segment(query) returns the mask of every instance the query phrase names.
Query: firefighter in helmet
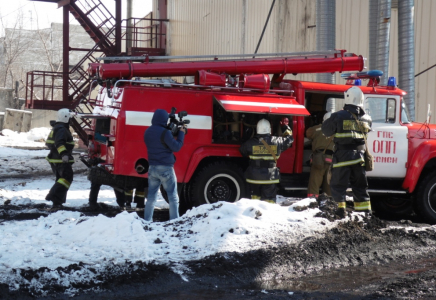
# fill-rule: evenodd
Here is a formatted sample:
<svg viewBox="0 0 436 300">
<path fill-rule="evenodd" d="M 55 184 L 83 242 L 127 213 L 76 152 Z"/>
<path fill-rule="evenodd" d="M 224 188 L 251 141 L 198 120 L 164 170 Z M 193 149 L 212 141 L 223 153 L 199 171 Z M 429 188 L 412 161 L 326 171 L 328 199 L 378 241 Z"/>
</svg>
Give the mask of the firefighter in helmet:
<svg viewBox="0 0 436 300">
<path fill-rule="evenodd" d="M 312 153 L 311 166 L 307 196 L 310 197 L 318 197 L 320 188 L 322 185 L 322 190 L 326 195 L 331 196 L 329 181 L 329 170 L 331 165 L 334 145 L 333 140 L 332 142 L 333 137 L 326 137 L 321 130 L 321 124 L 310 127 L 306 131 L 306 137 L 312 141 Z M 323 122 L 331 116 L 331 112 L 324 113 Z"/>
<path fill-rule="evenodd" d="M 366 137 L 371 128 L 372 122 L 370 117 L 365 112 L 363 108 L 364 96 L 359 87 L 355 86 L 349 89 L 344 93 L 345 103 L 343 110 L 333 113 L 330 118 L 326 119 L 322 125 L 322 131 L 326 137 L 334 135 L 335 150 L 333 156 L 331 178 L 330 186 L 333 198 L 338 204 L 338 209 L 337 214 L 342 217 L 345 217 L 346 199 L 346 192 L 349 181 L 352 187 L 354 202 L 354 209 L 359 212 L 371 212 L 370 198 L 367 190 L 368 186 L 364 161 L 364 154 L 366 149 L 365 142 Z"/>
<path fill-rule="evenodd" d="M 265 119 L 259 120 L 257 124 L 257 134 L 252 138 L 241 145 L 240 151 L 243 156 L 250 157 L 249 166 L 245 172 L 245 176 L 250 188 L 251 198 L 263 200 L 271 203 L 275 203 L 277 190 L 276 184 L 280 182 L 280 174 L 279 170 L 276 166 L 277 160 L 282 152 L 289 148 L 293 141 L 292 129 L 288 126 L 287 118 L 284 118 L 281 122 L 283 137 L 271 136 L 271 126 L 269 121 Z"/>
<path fill-rule="evenodd" d="M 67 193 L 73 180 L 73 174 L 72 165 L 74 162 L 72 151 L 74 147 L 74 143 L 72 135 L 69 129 L 69 121 L 71 117 L 70 110 L 65 108 L 59 110 L 57 113 L 57 118 L 55 122 L 51 121 L 52 129 L 46 141 L 46 145 L 50 151 L 46 158 L 49 163 L 56 178 L 55 183 L 50 190 L 45 199 L 53 203 L 52 209 L 55 210 L 62 208 L 62 204 L 66 202 Z"/>
</svg>

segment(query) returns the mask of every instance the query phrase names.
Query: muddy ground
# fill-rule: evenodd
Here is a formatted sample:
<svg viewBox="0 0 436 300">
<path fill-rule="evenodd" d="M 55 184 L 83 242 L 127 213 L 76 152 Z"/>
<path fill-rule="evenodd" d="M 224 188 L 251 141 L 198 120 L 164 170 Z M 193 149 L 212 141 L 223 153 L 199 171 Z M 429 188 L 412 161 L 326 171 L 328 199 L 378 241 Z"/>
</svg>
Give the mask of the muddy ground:
<svg viewBox="0 0 436 300">
<path fill-rule="evenodd" d="M 88 282 L 80 282 L 73 287 L 80 292 L 67 295 L 64 288 L 54 283 L 47 282 L 43 289 L 50 296 L 44 296 L 23 286 L 21 290 L 11 292 L 6 285 L 0 285 L 0 299 L 71 299 L 71 295 L 75 299 L 180 299 L 436 299 L 436 235 L 434 231 L 426 229 L 427 224 L 412 223 L 413 217 L 388 221 L 380 219 L 375 215 L 366 217 L 363 221 L 351 220 L 329 231 L 321 239 L 309 238 L 295 246 L 285 245 L 243 253 L 228 253 L 216 255 L 205 259 L 185 263 L 188 279 L 174 273 L 170 266 L 139 263 L 130 263 L 102 271 L 98 271 L 80 264 L 56 269 L 60 277 L 79 271 L 84 272 L 98 272 L 100 283 Z M 30 214 L 28 208 L 12 206 L 7 203 L 0 207 L 0 224 L 9 220 L 21 220 L 32 219 L 49 214 L 45 205 L 34 205 Z M 331 220 L 339 218 L 334 214 L 336 207 L 333 201 L 328 200 L 322 203 L 320 216 Z M 102 213 L 108 216 L 115 216 L 120 210 L 107 206 L 102 206 L 98 212 L 81 209 L 83 215 L 94 215 Z M 15 270 L 27 279 L 39 278 L 49 271 L 45 267 L 34 271 Z M 168 211 L 156 211 L 154 221 L 165 221 L 168 217 Z"/>
</svg>

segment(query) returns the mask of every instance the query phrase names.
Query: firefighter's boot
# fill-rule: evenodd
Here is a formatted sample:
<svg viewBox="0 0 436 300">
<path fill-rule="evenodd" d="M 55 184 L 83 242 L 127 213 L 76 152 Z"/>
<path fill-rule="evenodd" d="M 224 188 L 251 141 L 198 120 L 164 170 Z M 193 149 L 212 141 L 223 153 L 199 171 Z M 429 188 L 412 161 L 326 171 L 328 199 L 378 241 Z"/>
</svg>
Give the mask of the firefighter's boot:
<svg viewBox="0 0 436 300">
<path fill-rule="evenodd" d="M 54 202 L 52 206 L 49 210 L 51 212 L 58 212 L 56 211 L 61 210 L 63 209 L 63 205 L 60 203 L 56 203 Z"/>
<path fill-rule="evenodd" d="M 335 215 L 339 217 L 341 219 L 345 218 L 346 214 L 346 212 L 345 208 L 338 208 L 335 213 Z"/>
<path fill-rule="evenodd" d="M 338 208 L 335 213 L 338 217 L 342 219 L 345 218 L 346 214 L 346 202 L 344 201 L 342 202 L 338 202 L 337 205 L 338 203 Z"/>
</svg>

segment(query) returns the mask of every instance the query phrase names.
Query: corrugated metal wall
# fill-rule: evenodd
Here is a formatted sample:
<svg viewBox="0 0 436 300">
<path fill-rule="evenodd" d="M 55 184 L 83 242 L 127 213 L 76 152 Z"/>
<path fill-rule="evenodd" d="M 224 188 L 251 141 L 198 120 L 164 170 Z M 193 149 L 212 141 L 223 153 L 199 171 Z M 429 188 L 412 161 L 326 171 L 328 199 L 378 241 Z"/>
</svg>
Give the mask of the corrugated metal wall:
<svg viewBox="0 0 436 300">
<path fill-rule="evenodd" d="M 254 52 L 268 14 L 272 1 L 260 0 L 168 0 L 168 17 L 170 21 L 169 29 L 168 50 L 168 55 L 236 54 Z M 316 31 L 315 0 L 277 0 L 258 53 L 281 52 L 312 51 L 316 49 Z M 336 44 L 338 49 L 343 49 L 368 57 L 368 42 L 375 42 L 375 37 L 369 40 L 368 29 L 369 0 L 336 0 Z M 432 18 L 436 13 L 436 1 L 428 0 L 415 0 L 415 33 L 416 59 L 415 70 L 417 74 L 436 63 L 436 35 L 432 33 L 432 29 L 436 27 L 436 18 Z M 436 112 L 436 101 L 434 96 L 436 92 L 436 68 L 434 68 L 416 78 L 416 121 L 424 121 L 426 117 L 427 103 L 431 104 L 432 110 Z M 389 76 L 398 76 L 398 28 L 397 9 L 393 9 L 391 16 L 391 35 Z M 301 75 L 295 76 L 289 75 L 288 78 L 297 78 L 303 80 L 315 80 L 315 75 Z M 431 122 L 436 124 L 436 113 Z M 338 75 L 336 83 L 343 82 Z"/>
</svg>

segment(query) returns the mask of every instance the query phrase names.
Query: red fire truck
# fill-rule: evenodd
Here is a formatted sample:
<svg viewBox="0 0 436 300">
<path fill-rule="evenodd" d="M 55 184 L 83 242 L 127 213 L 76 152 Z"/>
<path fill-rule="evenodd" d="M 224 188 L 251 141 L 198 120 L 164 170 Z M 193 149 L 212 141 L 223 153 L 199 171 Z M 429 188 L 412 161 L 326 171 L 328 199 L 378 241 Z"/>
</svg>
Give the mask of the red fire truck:
<svg viewBox="0 0 436 300">
<path fill-rule="evenodd" d="M 306 128 L 320 122 L 329 104 L 333 101 L 340 104 L 347 89 L 364 79 L 368 79 L 368 86 L 359 86 L 365 95 L 365 110 L 373 118 L 373 129 L 368 138 L 369 147 L 375 158 L 375 170 L 368 173 L 369 187 L 374 206 L 382 210 L 398 213 L 408 210 L 413 204 L 416 211 L 425 221 L 436 222 L 436 172 L 433 168 L 436 162 L 436 126 L 425 123 L 410 122 L 403 99 L 405 92 L 397 88 L 393 82 L 386 86 L 378 86 L 380 73 L 363 72 L 365 59 L 361 56 L 347 53 L 343 50 L 325 52 L 259 55 L 254 58 L 235 55 L 230 60 L 225 57 L 179 57 L 164 57 L 167 61 L 156 61 L 163 57 L 105 58 L 105 63 L 89 65 L 89 73 L 100 84 L 95 101 L 97 105 L 93 112 L 80 116 L 93 119 L 93 127 L 88 130 L 89 144 L 88 159 L 97 159 L 99 166 L 96 171 L 90 174 L 92 180 L 126 189 L 146 186 L 148 164 L 146 147 L 143 141 L 143 133 L 151 124 L 152 115 L 156 109 L 186 111 L 190 122 L 184 145 L 176 155 L 175 171 L 177 176 L 181 207 L 185 208 L 220 201 L 232 202 L 248 196 L 243 173 L 249 162 L 239 154 L 239 146 L 253 135 L 257 121 L 265 116 L 271 123 L 273 134 L 281 134 L 279 122 L 284 117 L 289 118 L 295 141 L 291 148 L 283 153 L 278 161 L 282 178 L 280 186 L 283 191 L 306 190 L 310 168 L 307 163 L 311 149 L 304 136 Z M 347 81 L 342 84 L 330 84 L 284 79 L 289 74 L 349 72 L 356 71 L 361 73 L 344 75 Z"/>
</svg>

